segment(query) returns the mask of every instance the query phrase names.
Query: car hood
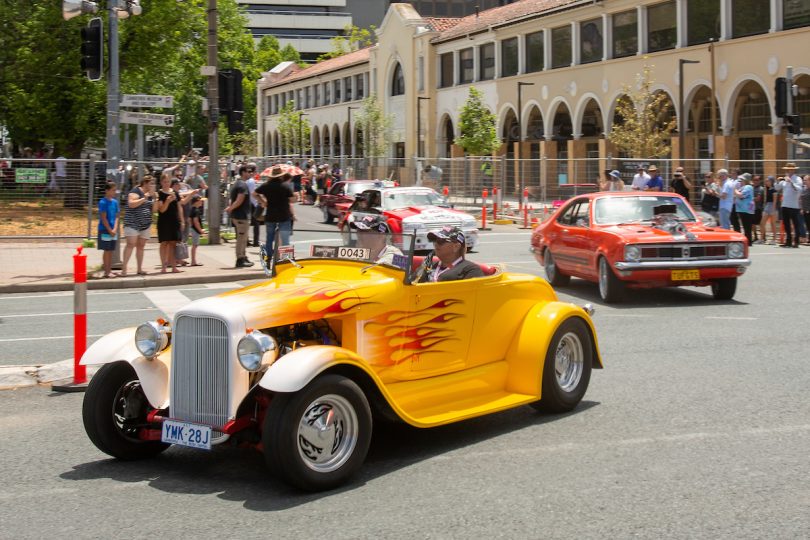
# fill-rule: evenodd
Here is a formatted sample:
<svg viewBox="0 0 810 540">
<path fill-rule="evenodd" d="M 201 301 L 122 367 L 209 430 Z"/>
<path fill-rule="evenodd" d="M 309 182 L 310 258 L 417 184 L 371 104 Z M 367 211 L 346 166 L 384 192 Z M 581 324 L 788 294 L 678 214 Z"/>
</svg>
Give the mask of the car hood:
<svg viewBox="0 0 810 540">
<path fill-rule="evenodd" d="M 469 214 L 453 209 L 434 206 L 419 206 L 393 210 L 385 212 L 386 215 L 397 218 L 409 223 L 432 223 L 459 222 L 466 218 L 473 219 Z"/>
<path fill-rule="evenodd" d="M 327 263 L 308 264 L 304 261 L 300 269 L 293 267 L 281 269 L 277 277 L 261 283 L 190 303 L 176 314 L 221 316 L 227 320 L 243 319 L 247 328 L 265 328 L 320 319 L 350 315 L 364 318 L 364 311 L 373 311 L 395 303 L 402 297 L 402 273 L 379 266 L 361 274 L 360 270 L 364 265 L 334 261 Z"/>
<path fill-rule="evenodd" d="M 745 238 L 742 234 L 714 227 L 707 227 L 698 223 L 682 223 L 683 230 L 669 230 L 645 224 L 631 224 L 604 226 L 601 230 L 623 237 L 627 242 L 640 243 L 683 242 L 709 242 L 716 241 L 720 242 L 741 241 Z"/>
</svg>

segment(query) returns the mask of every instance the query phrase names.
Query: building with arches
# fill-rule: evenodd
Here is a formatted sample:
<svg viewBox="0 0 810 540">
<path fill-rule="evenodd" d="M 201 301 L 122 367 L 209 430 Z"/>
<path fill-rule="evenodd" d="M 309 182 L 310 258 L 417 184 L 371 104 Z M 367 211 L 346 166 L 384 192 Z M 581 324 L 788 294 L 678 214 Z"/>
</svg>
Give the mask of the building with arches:
<svg viewBox="0 0 810 540">
<path fill-rule="evenodd" d="M 671 159 L 704 160 L 714 168 L 729 162 L 740 163 L 746 170 L 771 174 L 788 155 L 784 124 L 774 113 L 774 82 L 792 65 L 796 90 L 795 106 L 804 126 L 810 126 L 810 61 L 804 51 L 810 47 L 810 2 L 801 0 L 522 0 L 461 18 L 422 17 L 410 4 L 392 4 L 378 31 L 378 42 L 372 47 L 304 69 L 288 66 L 266 73 L 258 85 L 260 141 L 264 155 L 284 153 L 276 129 L 278 103 L 293 98 L 305 111 L 313 129 L 313 155 L 356 155 L 356 133 L 351 130 L 350 107 L 358 107 L 356 86 L 361 83 L 364 93 L 376 92 L 384 111 L 395 116 L 394 139 L 389 156 L 414 158 L 421 140 L 421 156 L 431 159 L 464 155 L 453 141 L 458 135 L 459 112 L 472 84 L 483 93 L 485 104 L 496 116 L 503 155 L 554 159 L 552 175 L 570 181 L 591 181 L 611 158 L 621 157 L 606 138 L 616 120 L 615 107 L 646 64 L 653 68 L 654 90 L 665 94 L 667 106 L 659 119 L 663 122 L 685 115 L 684 149 L 675 134 L 671 141 Z M 579 166 L 574 176 L 569 162 L 593 157 L 588 169 Z M 683 89 L 679 80 L 679 60 L 698 61 L 683 67 Z"/>
</svg>

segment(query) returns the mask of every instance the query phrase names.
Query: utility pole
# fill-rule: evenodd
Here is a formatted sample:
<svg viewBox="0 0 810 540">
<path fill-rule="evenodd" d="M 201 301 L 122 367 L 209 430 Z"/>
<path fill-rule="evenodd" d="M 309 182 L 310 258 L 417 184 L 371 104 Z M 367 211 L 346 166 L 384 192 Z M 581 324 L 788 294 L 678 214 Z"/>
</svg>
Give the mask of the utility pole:
<svg viewBox="0 0 810 540">
<path fill-rule="evenodd" d="M 219 101 L 218 80 L 217 15 L 217 0 L 208 0 L 207 18 L 208 22 L 207 57 L 208 78 L 209 150 L 209 169 L 208 182 L 210 195 L 208 202 L 209 244 L 220 244 L 221 207 L 220 200 L 220 174 L 218 144 Z"/>
<path fill-rule="evenodd" d="M 108 45 L 109 67 L 107 93 L 106 144 L 107 154 L 106 159 L 107 179 L 117 182 L 117 171 L 120 158 L 120 143 L 119 134 L 120 130 L 119 119 L 119 67 L 118 4 L 118 0 L 108 0 Z"/>
<path fill-rule="evenodd" d="M 791 119 L 793 114 L 793 70 L 792 66 L 787 66 L 786 73 L 786 110 L 787 118 Z M 792 162 L 795 161 L 796 145 L 788 142 L 787 148 L 788 154 L 788 161 Z M 795 139 L 796 135 L 791 129 L 787 135 L 787 139 Z"/>
</svg>

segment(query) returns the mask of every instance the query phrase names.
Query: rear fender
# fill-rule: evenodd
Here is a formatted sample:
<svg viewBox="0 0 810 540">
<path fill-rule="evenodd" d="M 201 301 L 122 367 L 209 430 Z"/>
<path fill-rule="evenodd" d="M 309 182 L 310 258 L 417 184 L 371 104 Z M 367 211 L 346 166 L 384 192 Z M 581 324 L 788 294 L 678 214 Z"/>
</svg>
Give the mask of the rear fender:
<svg viewBox="0 0 810 540">
<path fill-rule="evenodd" d="M 568 318 L 577 317 L 584 321 L 591 335 L 592 341 L 592 368 L 599 369 L 603 367 L 594 326 L 590 317 L 582 308 L 573 304 L 561 302 L 537 303 L 526 316 L 521 327 L 512 340 L 506 358 L 510 366 L 507 384 L 508 391 L 540 396 L 545 356 L 554 333 Z"/>
<path fill-rule="evenodd" d="M 130 364 L 135 370 L 143 390 L 149 402 L 154 408 L 161 409 L 169 406 L 169 380 L 171 353 L 169 347 L 154 359 L 144 358 L 135 347 L 135 327 L 118 330 L 104 336 L 91 345 L 82 356 L 80 365 L 101 365 L 119 361 L 124 361 Z"/>
</svg>

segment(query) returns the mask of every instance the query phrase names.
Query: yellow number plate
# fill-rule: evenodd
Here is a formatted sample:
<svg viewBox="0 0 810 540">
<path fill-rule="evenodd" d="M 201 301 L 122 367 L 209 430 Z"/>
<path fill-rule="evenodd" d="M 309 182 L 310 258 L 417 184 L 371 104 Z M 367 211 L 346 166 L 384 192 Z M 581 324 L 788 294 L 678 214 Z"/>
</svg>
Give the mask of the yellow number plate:
<svg viewBox="0 0 810 540">
<path fill-rule="evenodd" d="M 671 270 L 671 278 L 673 281 L 700 280 L 700 271 L 697 269 L 692 269 L 688 270 Z"/>
</svg>

